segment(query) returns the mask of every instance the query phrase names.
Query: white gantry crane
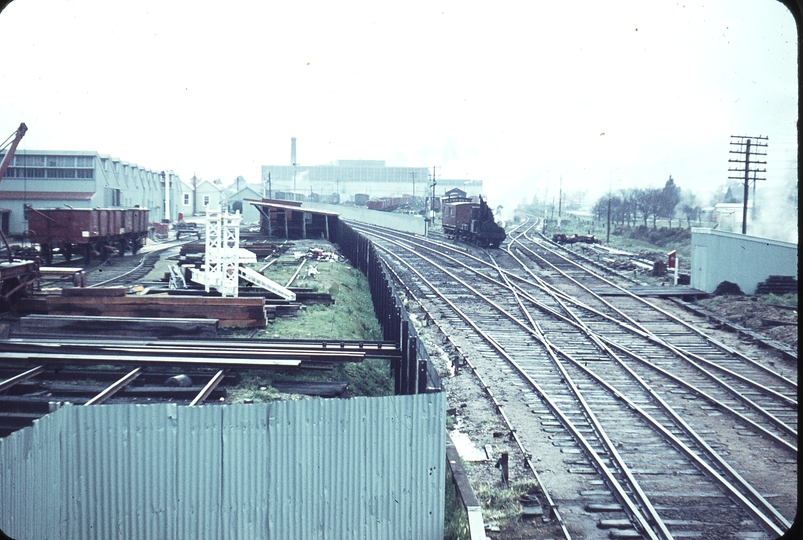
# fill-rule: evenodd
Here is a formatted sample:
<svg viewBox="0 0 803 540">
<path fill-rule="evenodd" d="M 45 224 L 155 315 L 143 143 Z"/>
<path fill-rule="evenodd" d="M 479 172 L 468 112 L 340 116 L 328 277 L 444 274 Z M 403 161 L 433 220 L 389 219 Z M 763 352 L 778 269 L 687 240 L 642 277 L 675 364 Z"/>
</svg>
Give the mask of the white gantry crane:
<svg viewBox="0 0 803 540">
<path fill-rule="evenodd" d="M 192 281 L 204 285 L 207 293 L 213 288 L 220 292 L 222 296 L 238 297 L 239 280 L 243 279 L 271 292 L 286 300 L 295 301 L 296 297 L 295 293 L 249 268 L 241 266 L 240 262 L 241 250 L 239 244 L 239 237 L 240 225 L 242 218 L 239 212 L 233 214 L 217 211 L 207 211 L 205 246 L 205 261 L 203 269 L 192 269 Z"/>
</svg>

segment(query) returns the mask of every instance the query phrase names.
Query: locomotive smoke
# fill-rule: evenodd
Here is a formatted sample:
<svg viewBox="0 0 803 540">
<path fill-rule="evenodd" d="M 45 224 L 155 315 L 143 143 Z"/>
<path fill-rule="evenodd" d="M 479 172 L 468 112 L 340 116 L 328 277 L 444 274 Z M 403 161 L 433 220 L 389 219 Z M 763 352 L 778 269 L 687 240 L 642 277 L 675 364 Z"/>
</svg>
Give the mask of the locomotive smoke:
<svg viewBox="0 0 803 540">
<path fill-rule="evenodd" d="M 789 181 L 779 183 L 768 180 L 759 184 L 757 191 L 753 219 L 748 222 L 747 233 L 750 235 L 787 242 L 798 243 L 798 230 L 797 217 L 798 213 L 797 194 L 797 186 L 795 182 Z"/>
</svg>

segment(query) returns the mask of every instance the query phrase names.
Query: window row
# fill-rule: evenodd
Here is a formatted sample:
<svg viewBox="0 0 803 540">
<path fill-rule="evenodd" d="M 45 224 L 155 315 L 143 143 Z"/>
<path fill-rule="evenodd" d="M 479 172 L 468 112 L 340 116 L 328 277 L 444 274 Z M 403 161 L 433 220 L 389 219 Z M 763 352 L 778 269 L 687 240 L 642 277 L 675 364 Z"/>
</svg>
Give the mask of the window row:
<svg viewBox="0 0 803 540">
<path fill-rule="evenodd" d="M 54 156 L 32 155 L 14 155 L 13 164 L 18 167 L 71 167 L 94 168 L 94 156 Z"/>
<path fill-rule="evenodd" d="M 94 179 L 94 169 L 54 169 L 36 168 L 28 167 L 24 168 L 16 167 L 10 167 L 7 171 L 5 176 L 9 178 L 34 178 L 39 179 L 43 178 L 64 179 Z"/>
</svg>

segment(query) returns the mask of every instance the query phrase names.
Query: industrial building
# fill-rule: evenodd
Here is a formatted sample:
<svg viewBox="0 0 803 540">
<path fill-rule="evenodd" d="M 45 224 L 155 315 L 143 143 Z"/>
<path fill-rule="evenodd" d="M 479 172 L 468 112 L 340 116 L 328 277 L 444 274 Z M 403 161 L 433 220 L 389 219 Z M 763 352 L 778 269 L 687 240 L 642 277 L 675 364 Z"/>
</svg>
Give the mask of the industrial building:
<svg viewBox="0 0 803 540">
<path fill-rule="evenodd" d="M 426 167 L 389 167 L 384 160 L 338 160 L 331 164 L 321 165 L 299 165 L 296 159 L 296 139 L 292 137 L 290 163 L 286 165 L 262 165 L 262 181 L 269 198 L 302 201 L 310 199 L 317 201 L 326 199 L 335 194 L 340 202 L 353 201 L 355 194 L 367 194 L 372 198 L 389 197 L 407 195 L 424 199 L 432 195 L 431 171 Z M 464 180 L 442 179 L 436 177 L 435 197 L 440 198 L 451 188 L 457 187 L 474 195 L 479 195 L 482 191 L 482 180 Z"/>
<path fill-rule="evenodd" d="M 89 151 L 55 151 L 21 150 L 16 152 L 0 185 L 0 209 L 3 232 L 11 236 L 21 236 L 28 230 L 26 208 L 55 208 L 59 207 L 90 208 L 140 207 L 150 209 L 150 221 L 157 221 L 176 216 L 182 201 L 182 184 L 176 175 L 170 172 L 154 171 L 107 155 Z M 165 212 L 165 180 L 170 181 L 169 212 Z"/>
</svg>

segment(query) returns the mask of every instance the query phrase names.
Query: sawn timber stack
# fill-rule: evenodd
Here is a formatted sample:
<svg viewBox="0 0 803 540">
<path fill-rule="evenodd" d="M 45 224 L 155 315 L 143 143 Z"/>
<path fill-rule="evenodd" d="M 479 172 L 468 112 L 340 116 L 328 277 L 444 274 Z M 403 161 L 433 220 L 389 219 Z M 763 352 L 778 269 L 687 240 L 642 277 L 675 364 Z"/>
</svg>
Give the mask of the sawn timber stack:
<svg viewBox="0 0 803 540">
<path fill-rule="evenodd" d="M 118 317 L 218 319 L 220 327 L 264 327 L 267 321 L 265 311 L 265 299 L 257 297 L 243 298 L 195 296 L 127 295 L 129 296 L 48 296 L 30 299 L 27 307 L 30 312 L 43 314 Z"/>
</svg>

